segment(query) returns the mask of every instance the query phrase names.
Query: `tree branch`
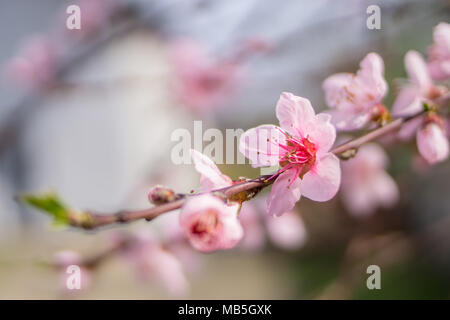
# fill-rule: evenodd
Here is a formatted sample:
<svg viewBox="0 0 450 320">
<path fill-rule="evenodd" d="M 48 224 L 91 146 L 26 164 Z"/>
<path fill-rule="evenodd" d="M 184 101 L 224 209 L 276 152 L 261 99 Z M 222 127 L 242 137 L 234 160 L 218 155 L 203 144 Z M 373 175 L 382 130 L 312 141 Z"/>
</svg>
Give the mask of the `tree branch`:
<svg viewBox="0 0 450 320">
<path fill-rule="evenodd" d="M 111 214 L 104 214 L 91 211 L 85 211 L 82 214 L 87 215 L 81 219 L 76 216 L 69 220 L 71 226 L 87 229 L 93 229 L 104 226 L 119 223 L 124 223 L 144 219 L 148 221 L 152 220 L 164 213 L 181 208 L 188 198 L 194 197 L 206 193 L 204 192 L 195 194 L 183 195 L 182 198 L 169 203 L 163 204 L 147 209 L 132 211 L 122 211 Z M 401 128 L 403 124 L 424 114 L 426 111 L 422 111 L 410 117 L 396 119 L 386 125 L 371 131 L 366 134 L 352 140 L 334 148 L 331 152 L 336 155 L 340 155 L 348 150 L 357 149 L 364 144 Z M 236 196 L 243 193 L 247 195 L 251 193 L 256 193 L 273 183 L 277 175 L 267 175 L 241 182 L 228 187 L 205 192 L 216 195 L 225 199 L 231 199 Z"/>
</svg>

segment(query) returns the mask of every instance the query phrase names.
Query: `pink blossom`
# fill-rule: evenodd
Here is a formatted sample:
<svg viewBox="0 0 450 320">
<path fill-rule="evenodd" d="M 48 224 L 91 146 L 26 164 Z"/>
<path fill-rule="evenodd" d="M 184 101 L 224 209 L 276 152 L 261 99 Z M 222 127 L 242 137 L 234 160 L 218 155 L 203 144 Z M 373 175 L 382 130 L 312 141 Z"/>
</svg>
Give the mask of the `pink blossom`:
<svg viewBox="0 0 450 320">
<path fill-rule="evenodd" d="M 49 86 L 54 82 L 61 53 L 61 48 L 52 41 L 51 39 L 44 36 L 39 35 L 33 37 L 24 44 L 18 55 L 12 58 L 5 67 L 4 72 L 4 76 L 7 81 L 11 81 L 15 83 L 33 88 L 37 88 L 41 89 Z"/>
<path fill-rule="evenodd" d="M 442 95 L 442 89 L 434 84 L 422 56 L 417 51 L 409 51 L 405 57 L 405 66 L 411 82 L 401 90 L 393 106 L 393 115 L 405 117 L 416 114 L 423 110 L 423 104 L 434 100 Z M 441 119 L 436 116 L 428 115 L 427 118 L 423 117 L 411 120 L 404 125 L 398 134 L 402 138 L 410 138 L 413 134 L 417 132 L 416 138 L 419 152 L 430 164 L 445 160 L 448 156 L 448 142 L 444 129 L 440 125 Z"/>
<path fill-rule="evenodd" d="M 394 205 L 399 199 L 399 191 L 394 179 L 384 170 L 388 167 L 389 160 L 384 150 L 376 144 L 370 143 L 361 147 L 355 157 L 342 163 L 343 176 L 342 185 L 342 199 L 349 212 L 357 216 L 366 216 L 373 213 L 379 207 L 388 208 Z"/>
<path fill-rule="evenodd" d="M 281 128 L 271 125 L 264 125 L 248 130 L 240 138 L 240 151 L 251 160 L 253 167 L 271 166 L 279 164 L 282 168 L 277 176 L 268 199 L 268 214 L 279 216 L 286 212 L 291 210 L 302 195 L 315 201 L 327 201 L 334 197 L 339 188 L 340 180 L 340 170 L 338 157 L 329 152 L 336 138 L 336 130 L 330 122 L 331 115 L 325 114 L 315 114 L 309 100 L 285 92 L 281 94 L 276 109 L 277 118 L 279 119 Z"/>
<path fill-rule="evenodd" d="M 123 253 L 123 255 L 126 259 L 135 269 L 139 278 L 145 281 L 150 280 L 157 281 L 166 288 L 171 295 L 178 296 L 182 296 L 186 294 L 189 286 L 185 277 L 182 264 L 172 253 L 162 248 L 150 234 L 146 232 L 138 232 L 136 236 L 135 240 L 131 247 L 127 247 Z"/>
<path fill-rule="evenodd" d="M 180 224 L 192 246 L 196 249 L 203 252 L 211 252 L 217 250 L 229 249 L 237 245 L 243 236 L 243 229 L 237 218 L 237 205 L 228 206 L 216 197 L 209 194 L 202 195 L 193 197 L 186 202 L 182 208 L 179 216 Z"/>
<path fill-rule="evenodd" d="M 227 176 L 221 173 L 221 172 L 217 167 L 212 160 L 207 157 L 199 152 L 191 148 L 191 157 L 194 163 L 196 171 L 200 173 L 200 183 L 203 191 L 210 191 L 214 189 L 218 189 L 230 186 L 233 184 L 233 181 Z"/>
<path fill-rule="evenodd" d="M 188 239 L 193 247 L 200 251 L 207 252 L 223 249 L 228 249 L 233 247 L 240 241 L 243 236 L 243 230 L 237 218 L 238 204 L 232 204 L 227 205 L 212 195 L 206 194 L 189 199 L 181 210 L 180 217 L 180 223 Z M 229 177 L 221 173 L 212 160 L 195 150 L 191 150 L 191 156 L 195 164 L 195 168 L 200 174 L 200 182 L 203 192 L 209 191 L 220 188 L 231 186 L 233 182 Z"/>
<path fill-rule="evenodd" d="M 263 248 L 266 240 L 265 233 L 265 226 L 264 221 L 261 215 L 259 208 L 251 202 L 244 203 L 239 215 L 239 221 L 241 222 L 244 232 L 244 236 L 240 244 L 243 249 L 249 251 L 257 251 Z"/>
<path fill-rule="evenodd" d="M 198 45 L 192 41 L 184 40 L 180 40 L 173 44 L 171 50 L 170 55 L 174 70 L 173 90 L 175 95 L 181 103 L 190 109 L 197 112 L 202 112 L 219 106 L 225 101 L 227 97 L 233 93 L 240 68 L 239 64 L 235 60 L 227 61 L 217 61 L 210 56 Z"/>
<path fill-rule="evenodd" d="M 410 81 L 410 83 L 402 88 L 397 97 L 393 105 L 393 115 L 401 117 L 410 116 L 415 114 L 423 110 L 423 104 L 438 97 L 441 93 L 439 88 L 434 85 L 428 71 L 427 67 L 423 58 L 417 51 L 408 51 L 405 57 L 405 65 Z M 414 133 L 417 130 L 407 130 Z"/>
<path fill-rule="evenodd" d="M 307 233 L 303 221 L 297 213 L 293 211 L 289 211 L 281 216 L 266 216 L 266 224 L 268 233 L 273 243 L 278 246 L 284 249 L 291 250 L 297 249 L 301 247 L 306 242 L 307 238 Z"/>
<path fill-rule="evenodd" d="M 61 287 L 66 293 L 79 291 L 69 287 L 68 282 L 73 273 L 68 272 L 71 265 L 76 266 L 80 268 L 80 290 L 86 290 L 91 286 L 92 282 L 92 276 L 91 271 L 82 265 L 82 259 L 80 255 L 76 252 L 68 250 L 64 250 L 55 254 L 53 261 L 55 265 L 59 270 L 60 284 Z"/>
<path fill-rule="evenodd" d="M 417 143 L 418 149 L 421 155 L 431 164 L 443 161 L 447 159 L 449 155 L 449 143 L 444 131 L 442 127 L 438 124 L 434 122 L 430 122 L 420 129 L 417 134 Z"/>
<path fill-rule="evenodd" d="M 446 80 L 450 78 L 450 24 L 442 22 L 435 27 L 433 35 L 434 41 L 433 45 L 428 49 L 428 68 L 431 75 L 433 79 L 438 80 Z"/>
<path fill-rule="evenodd" d="M 338 130 L 356 130 L 364 126 L 381 112 L 385 109 L 380 103 L 386 94 L 388 89 L 387 84 L 384 78 L 384 64 L 382 59 L 377 53 L 370 53 L 360 62 L 360 69 L 356 74 L 348 73 L 339 73 L 331 76 L 326 79 L 323 84 L 323 88 L 326 94 L 327 104 L 335 110 L 330 111 L 333 122 Z"/>
</svg>

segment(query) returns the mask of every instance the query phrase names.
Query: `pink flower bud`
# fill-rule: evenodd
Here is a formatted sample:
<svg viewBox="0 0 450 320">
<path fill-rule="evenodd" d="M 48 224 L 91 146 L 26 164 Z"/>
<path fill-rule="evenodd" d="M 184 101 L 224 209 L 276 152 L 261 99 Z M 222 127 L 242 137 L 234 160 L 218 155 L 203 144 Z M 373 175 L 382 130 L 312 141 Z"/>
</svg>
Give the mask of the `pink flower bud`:
<svg viewBox="0 0 450 320">
<path fill-rule="evenodd" d="M 149 193 L 148 194 L 148 200 L 152 203 L 157 205 L 171 202 L 176 200 L 177 198 L 177 194 L 172 190 L 168 188 L 161 186 L 158 185 L 150 189 Z"/>
<path fill-rule="evenodd" d="M 430 122 L 418 131 L 417 136 L 417 143 L 418 149 L 421 155 L 431 164 L 443 161 L 448 158 L 449 152 L 449 145 L 448 140 L 442 127 L 438 124 L 434 122 Z"/>
<path fill-rule="evenodd" d="M 217 250 L 229 249 L 237 245 L 243 236 L 243 229 L 237 218 L 237 205 L 228 206 L 216 197 L 208 194 L 194 197 L 188 200 L 181 210 L 179 218 L 180 224 L 192 246 L 196 249 L 203 252 L 211 252 Z"/>
</svg>

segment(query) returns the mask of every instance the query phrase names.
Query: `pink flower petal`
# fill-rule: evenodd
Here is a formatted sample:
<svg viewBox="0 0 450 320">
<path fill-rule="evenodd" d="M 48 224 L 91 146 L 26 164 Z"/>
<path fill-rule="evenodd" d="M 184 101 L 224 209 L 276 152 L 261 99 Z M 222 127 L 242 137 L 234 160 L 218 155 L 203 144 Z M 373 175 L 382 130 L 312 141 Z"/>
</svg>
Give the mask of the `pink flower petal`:
<svg viewBox="0 0 450 320">
<path fill-rule="evenodd" d="M 432 46 L 428 49 L 428 67 L 431 75 L 433 79 L 440 80 L 445 80 L 450 78 L 450 24 L 442 22 L 435 27 L 433 35 L 434 42 Z"/>
<path fill-rule="evenodd" d="M 409 116 L 419 112 L 423 109 L 423 98 L 420 93 L 420 92 L 416 87 L 412 86 L 407 86 L 400 91 L 393 105 L 392 110 L 394 116 Z"/>
<path fill-rule="evenodd" d="M 406 141 L 410 140 L 414 137 L 415 137 L 418 130 L 422 125 L 424 121 L 424 117 L 418 117 L 420 118 L 415 118 L 405 123 L 404 124 L 398 133 L 398 137 L 402 140 Z"/>
<path fill-rule="evenodd" d="M 285 145 L 285 137 L 280 128 L 272 125 L 262 125 L 255 128 L 252 128 L 248 130 L 240 137 L 239 151 L 251 160 L 252 167 L 271 166 L 278 164 L 280 157 L 280 149 L 279 144 Z"/>
<path fill-rule="evenodd" d="M 342 91 L 342 87 L 349 87 L 355 76 L 354 74 L 350 73 L 337 73 L 327 78 L 323 83 L 323 90 L 325 91 L 327 104 L 333 108 L 339 106 L 343 102 Z"/>
<path fill-rule="evenodd" d="M 385 171 L 379 171 L 377 175 L 373 177 L 372 182 L 373 196 L 378 204 L 382 207 L 387 208 L 391 207 L 398 201 L 399 197 L 399 191 L 397 185 L 392 177 Z"/>
<path fill-rule="evenodd" d="M 149 254 L 147 258 L 148 260 L 148 266 L 153 278 L 161 283 L 167 290 L 170 295 L 179 297 L 187 294 L 189 290 L 189 285 L 185 276 L 183 266 L 176 256 L 169 252 L 160 248 L 154 248 Z"/>
<path fill-rule="evenodd" d="M 237 218 L 237 205 L 233 208 L 227 209 L 233 214 L 222 219 L 223 229 L 223 234 L 221 240 L 220 249 L 230 249 L 236 246 L 237 243 L 242 239 L 244 235 L 244 231 L 241 224 Z"/>
<path fill-rule="evenodd" d="M 296 203 L 301 197 L 300 186 L 301 181 L 299 179 L 297 170 L 291 169 L 284 172 L 277 177 L 273 185 L 270 193 L 268 199 L 268 205 L 267 209 L 269 215 L 274 216 L 281 216 L 286 212 L 292 210 Z"/>
<path fill-rule="evenodd" d="M 307 236 L 306 229 L 301 218 L 295 211 L 290 211 L 279 217 L 270 217 L 270 216 L 266 218 L 267 228 L 268 233 L 273 243 L 278 246 L 285 249 L 290 250 L 298 249 L 300 247 L 305 243 Z"/>
<path fill-rule="evenodd" d="M 413 84 L 417 85 L 423 91 L 427 91 L 432 85 L 432 81 L 429 75 L 427 67 L 425 62 L 422 56 L 417 52 L 412 50 L 408 51 L 405 57 L 405 65 L 408 75 L 411 80 Z"/>
<path fill-rule="evenodd" d="M 418 149 L 421 155 L 431 164 L 443 161 L 447 159 L 449 155 L 449 143 L 447 138 L 442 128 L 438 125 L 434 123 L 430 123 L 423 128 L 418 131 L 417 136 L 417 143 Z"/>
<path fill-rule="evenodd" d="M 374 95 L 376 100 L 380 100 L 386 95 L 388 87 L 386 82 L 384 78 L 384 64 L 382 58 L 376 53 L 369 53 L 360 63 L 360 69 L 357 74 L 357 77 L 361 79 L 365 84 L 371 90 Z"/>
<path fill-rule="evenodd" d="M 434 28 L 433 37 L 435 44 L 438 44 L 441 50 L 441 55 L 450 55 L 450 24 L 448 23 L 441 22 Z"/>
<path fill-rule="evenodd" d="M 280 123 L 281 128 L 282 128 L 290 134 L 295 136 L 304 135 L 304 132 L 298 132 L 304 130 L 305 130 L 305 124 L 312 120 L 315 114 L 314 110 L 311 105 L 310 101 L 304 98 L 296 96 L 291 93 L 283 92 L 280 97 L 277 103 L 276 110 L 276 115 Z"/>
<path fill-rule="evenodd" d="M 314 201 L 327 201 L 335 196 L 340 186 L 341 174 L 339 160 L 334 154 L 329 153 L 317 160 L 315 165 L 306 173 L 301 181 L 300 187 L 302 195 Z"/>
<path fill-rule="evenodd" d="M 245 250 L 254 251 L 258 250 L 262 248 L 265 242 L 265 232 L 263 222 L 259 210 L 252 202 L 248 201 L 243 204 L 243 206 L 239 215 L 239 220 L 243 226 L 244 232 L 244 236 L 241 242 L 240 246 L 244 248 Z"/>
<path fill-rule="evenodd" d="M 440 81 L 450 78 L 450 58 L 446 61 L 433 61 L 428 64 L 428 69 L 433 79 Z"/>
<path fill-rule="evenodd" d="M 191 149 L 190 153 L 195 165 L 195 169 L 201 174 L 200 183 L 202 187 L 202 191 L 209 191 L 213 189 L 221 188 L 229 186 L 232 184 L 232 180 L 227 176 L 221 173 L 217 167 L 212 160 L 207 157 L 199 152 L 195 150 Z"/>
<path fill-rule="evenodd" d="M 343 201 L 349 212 L 357 216 L 367 216 L 374 212 L 379 207 L 390 207 L 398 200 L 399 192 L 394 180 L 385 170 L 389 160 L 385 151 L 379 145 L 372 143 L 368 143 L 360 148 L 356 157 L 342 163 L 343 172 L 341 194 Z"/>
<path fill-rule="evenodd" d="M 343 131 L 352 131 L 357 130 L 365 126 L 369 122 L 371 118 L 371 114 L 367 112 L 354 113 L 352 112 L 344 112 L 336 110 L 331 110 L 326 112 L 331 115 L 331 121 L 338 130 Z"/>
<path fill-rule="evenodd" d="M 312 142 L 316 145 L 318 151 L 318 155 L 324 154 L 330 150 L 334 143 L 336 138 L 336 131 L 335 127 L 330 123 L 331 115 L 322 113 L 315 116 L 314 121 L 308 126 L 309 130 L 307 134 L 308 138 Z"/>
<path fill-rule="evenodd" d="M 349 73 L 340 73 L 330 76 L 324 81 L 323 86 L 326 95 L 326 99 L 329 106 L 335 109 L 329 113 L 333 114 L 332 121 L 338 130 L 353 130 L 362 128 L 371 120 L 373 108 L 382 101 L 387 92 L 387 84 L 384 78 L 384 66 L 383 61 L 379 55 L 375 53 L 370 53 L 360 62 L 360 68 L 356 75 Z"/>
</svg>

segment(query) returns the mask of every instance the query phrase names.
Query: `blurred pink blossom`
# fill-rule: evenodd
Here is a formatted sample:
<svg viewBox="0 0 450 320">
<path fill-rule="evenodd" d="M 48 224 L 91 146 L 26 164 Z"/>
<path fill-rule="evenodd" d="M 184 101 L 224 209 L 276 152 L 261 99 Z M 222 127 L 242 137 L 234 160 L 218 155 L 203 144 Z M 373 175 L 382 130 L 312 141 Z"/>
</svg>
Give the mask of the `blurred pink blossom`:
<svg viewBox="0 0 450 320">
<path fill-rule="evenodd" d="M 196 171 L 200 173 L 200 183 L 202 191 L 210 191 L 216 189 L 227 187 L 232 185 L 233 181 L 227 176 L 221 173 L 221 172 L 210 158 L 193 149 L 191 149 L 190 153 L 195 166 Z"/>
<path fill-rule="evenodd" d="M 244 231 L 244 236 L 240 244 L 243 249 L 249 251 L 257 251 L 263 248 L 265 241 L 265 226 L 259 208 L 251 202 L 245 202 L 239 214 L 239 221 L 240 221 Z"/>
<path fill-rule="evenodd" d="M 243 236 L 243 229 L 237 217 L 238 205 L 227 205 L 216 197 L 209 194 L 202 195 L 193 197 L 186 202 L 182 208 L 179 216 L 180 224 L 184 231 L 192 246 L 196 249 L 203 252 L 211 252 L 217 250 L 230 249 L 237 245 Z"/>
<path fill-rule="evenodd" d="M 187 293 L 189 286 L 184 274 L 183 267 L 179 260 L 170 252 L 162 248 L 149 232 L 140 232 L 135 235 L 135 240 L 131 246 L 124 249 L 123 256 L 135 269 L 139 278 L 146 281 L 150 280 L 158 282 L 168 290 L 169 294 L 176 296 L 182 296 Z"/>
<path fill-rule="evenodd" d="M 198 112 L 204 112 L 216 107 L 220 106 L 235 89 L 241 68 L 240 64 L 235 59 L 219 61 L 214 59 L 205 52 L 199 45 L 192 41 L 184 40 L 178 40 L 171 46 L 170 53 L 170 58 L 174 69 L 173 90 L 176 97 L 181 103 L 193 111 Z"/>
<path fill-rule="evenodd" d="M 294 211 L 289 211 L 281 216 L 265 216 L 267 229 L 270 238 L 273 243 L 279 247 L 288 250 L 292 250 L 297 249 L 304 245 L 306 241 L 307 237 L 307 233 L 303 221 L 298 214 Z"/>
<path fill-rule="evenodd" d="M 199 254 L 190 246 L 182 228 L 179 223 L 179 210 L 166 214 L 159 219 L 158 224 L 162 239 L 161 240 L 164 247 L 165 247 L 179 259 L 187 270 L 191 272 L 197 272 L 201 267 L 201 260 Z"/>
<path fill-rule="evenodd" d="M 449 143 L 446 135 L 443 128 L 437 122 L 431 122 L 426 124 L 418 131 L 417 136 L 417 143 L 418 149 L 421 155 L 431 164 L 443 161 L 447 159 L 449 155 Z"/>
<path fill-rule="evenodd" d="M 433 35 L 434 41 L 433 45 L 429 47 L 428 52 L 428 68 L 431 75 L 433 79 L 438 80 L 446 80 L 450 78 L 450 24 L 442 22 L 435 27 Z"/>
<path fill-rule="evenodd" d="M 360 69 L 356 74 L 348 73 L 340 73 L 330 76 L 324 81 L 323 86 L 326 96 L 327 104 L 334 109 L 328 112 L 332 115 L 332 121 L 338 130 L 353 130 L 360 129 L 382 113 L 386 109 L 381 103 L 388 90 L 387 84 L 384 78 L 384 64 L 382 59 L 377 53 L 370 53 L 360 62 Z"/>
<path fill-rule="evenodd" d="M 50 86 L 54 83 L 60 58 L 62 53 L 61 48 L 48 37 L 41 35 L 37 35 L 26 41 L 18 54 L 7 63 L 4 70 L 4 77 L 6 81 L 10 81 L 16 84 L 23 85 L 32 88 L 42 89 Z"/>
<path fill-rule="evenodd" d="M 186 202 L 182 208 L 179 216 L 180 224 L 183 229 L 186 236 L 193 247 L 198 250 L 204 252 L 209 252 L 224 249 L 229 249 L 237 245 L 243 236 L 243 229 L 237 217 L 237 213 L 239 206 L 236 204 L 226 204 L 217 198 L 208 194 L 194 197 Z M 203 192 L 210 191 L 217 188 L 221 188 L 233 185 L 233 182 L 229 177 L 221 173 L 212 160 L 195 150 L 191 150 L 191 156 L 194 162 L 195 168 L 200 174 L 200 182 Z"/>
<path fill-rule="evenodd" d="M 428 101 L 435 99 L 442 94 L 441 89 L 434 85 L 429 73 L 423 57 L 417 51 L 408 51 L 405 57 L 405 66 L 410 80 L 409 84 L 403 87 L 399 93 L 393 105 L 393 115 L 400 117 L 411 116 L 423 110 L 423 104 Z M 408 128 L 407 131 L 416 131 Z"/>
<path fill-rule="evenodd" d="M 279 217 L 275 216 L 270 216 L 266 214 L 265 210 L 260 210 L 258 205 L 254 205 L 251 201 L 244 204 L 242 209 L 239 215 L 239 219 L 244 229 L 244 237 L 240 245 L 244 250 L 255 251 L 262 249 L 266 241 L 266 233 L 273 244 L 278 247 L 287 250 L 292 250 L 297 249 L 304 245 L 307 238 L 307 233 L 300 215 L 293 211 L 290 211 Z"/>
<path fill-rule="evenodd" d="M 409 51 L 405 57 L 405 66 L 411 82 L 401 90 L 393 106 L 393 114 L 400 117 L 404 117 L 413 115 L 423 110 L 423 104 L 431 101 L 439 97 L 443 94 L 443 89 L 435 85 L 432 80 L 424 60 L 418 52 L 414 51 Z M 445 160 L 448 156 L 448 140 L 446 136 L 445 129 L 441 124 L 442 120 L 436 115 L 428 115 L 423 117 L 414 119 L 406 123 L 399 132 L 400 138 L 409 139 L 416 133 L 417 146 L 420 153 L 430 164 Z"/>
<path fill-rule="evenodd" d="M 279 119 L 281 128 L 271 125 L 264 125 L 248 130 L 241 136 L 239 149 L 244 155 L 251 160 L 253 167 L 271 166 L 279 164 L 282 168 L 272 187 L 268 200 L 268 214 L 279 216 L 286 212 L 291 210 L 302 195 L 315 201 L 327 201 L 334 197 L 339 188 L 340 180 L 340 170 L 338 158 L 329 151 L 334 143 L 336 136 L 336 130 L 330 122 L 331 115 L 325 114 L 316 114 L 308 100 L 286 92 L 281 94 L 276 109 L 277 118 Z"/>
<path fill-rule="evenodd" d="M 388 208 L 394 205 L 399 199 L 399 190 L 393 178 L 385 171 L 388 165 L 389 160 L 384 150 L 378 144 L 370 143 L 361 147 L 355 157 L 342 163 L 343 176 L 341 193 L 344 204 L 350 212 L 356 216 L 366 216 L 375 212 L 378 207 Z"/>
</svg>

